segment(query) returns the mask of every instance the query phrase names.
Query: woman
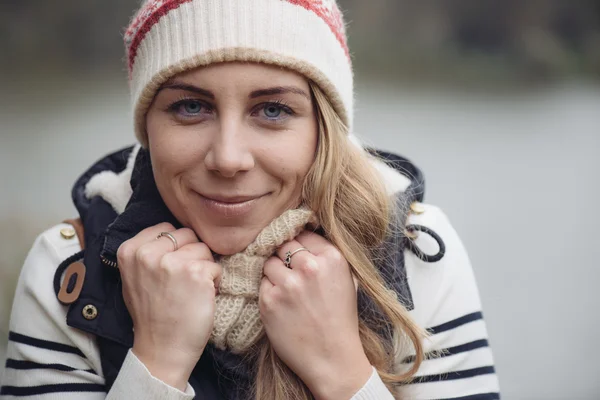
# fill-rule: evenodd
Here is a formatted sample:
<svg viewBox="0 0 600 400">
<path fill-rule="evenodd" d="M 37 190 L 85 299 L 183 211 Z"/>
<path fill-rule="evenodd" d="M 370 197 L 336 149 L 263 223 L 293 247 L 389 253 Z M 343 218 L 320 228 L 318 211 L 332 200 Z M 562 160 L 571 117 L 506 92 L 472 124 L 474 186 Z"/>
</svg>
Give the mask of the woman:
<svg viewBox="0 0 600 400">
<path fill-rule="evenodd" d="M 353 93 L 352 70 L 341 13 L 333 0 L 150 0 L 138 11 L 125 35 L 134 108 L 135 132 L 141 145 L 112 154 L 94 165 L 76 183 L 72 194 L 81 220 L 59 225 L 40 235 L 26 261 L 16 293 L 2 395 L 43 397 L 53 392 L 71 398 L 146 399 L 437 399 L 441 398 L 498 399 L 499 394 L 473 274 L 462 245 L 443 214 L 435 207 L 422 205 L 423 183 L 419 170 L 402 158 L 381 152 L 365 152 L 352 137 Z"/>
</svg>

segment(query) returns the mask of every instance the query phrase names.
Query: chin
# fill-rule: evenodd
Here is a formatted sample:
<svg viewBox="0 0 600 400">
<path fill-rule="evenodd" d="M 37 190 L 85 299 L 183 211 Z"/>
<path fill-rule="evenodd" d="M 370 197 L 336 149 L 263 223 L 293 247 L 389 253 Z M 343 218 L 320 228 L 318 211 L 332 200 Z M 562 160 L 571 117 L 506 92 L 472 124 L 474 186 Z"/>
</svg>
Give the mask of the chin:
<svg viewBox="0 0 600 400">
<path fill-rule="evenodd" d="M 244 251 L 255 239 L 259 232 L 250 232 L 241 228 L 233 228 L 221 227 L 214 230 L 210 230 L 199 235 L 201 239 L 213 252 L 223 256 L 232 255 Z"/>
<path fill-rule="evenodd" d="M 210 241 L 206 241 L 205 243 L 213 252 L 223 256 L 232 255 L 241 252 L 246 249 L 249 243 L 243 245 L 231 242 L 227 243 L 222 242 L 210 243 Z"/>
</svg>

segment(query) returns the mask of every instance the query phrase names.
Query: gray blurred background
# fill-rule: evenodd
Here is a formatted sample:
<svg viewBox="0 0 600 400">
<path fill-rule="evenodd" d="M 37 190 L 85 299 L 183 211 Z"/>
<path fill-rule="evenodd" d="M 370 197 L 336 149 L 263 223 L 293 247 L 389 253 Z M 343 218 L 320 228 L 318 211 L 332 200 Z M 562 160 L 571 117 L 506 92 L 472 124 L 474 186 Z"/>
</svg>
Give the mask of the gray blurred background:
<svg viewBox="0 0 600 400">
<path fill-rule="evenodd" d="M 600 399 L 600 368 L 594 352 L 600 331 L 599 305 L 600 259 L 600 181 L 600 1 L 566 0 L 339 0 L 349 23 L 350 45 L 354 55 L 357 80 L 356 133 L 375 146 L 398 152 L 412 159 L 424 170 L 428 185 L 426 201 L 441 206 L 450 217 L 469 250 L 478 280 L 504 399 Z M 121 35 L 138 1 L 11 0 L 0 3 L 0 331 L 0 361 L 3 361 L 12 296 L 22 262 L 37 233 L 76 213 L 70 199 L 70 185 L 88 165 L 105 153 L 133 142 Z"/>
</svg>

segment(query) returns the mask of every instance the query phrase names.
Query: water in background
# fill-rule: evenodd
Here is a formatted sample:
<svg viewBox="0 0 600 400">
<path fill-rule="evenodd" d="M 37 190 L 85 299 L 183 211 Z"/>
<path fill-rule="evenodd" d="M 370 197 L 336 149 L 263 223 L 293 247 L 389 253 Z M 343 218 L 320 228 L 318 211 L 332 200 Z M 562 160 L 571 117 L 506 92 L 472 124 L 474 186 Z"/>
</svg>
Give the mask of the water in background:
<svg viewBox="0 0 600 400">
<path fill-rule="evenodd" d="M 358 90 L 356 132 L 373 145 L 408 156 L 424 170 L 427 181 L 426 201 L 443 207 L 468 248 L 478 281 L 505 399 L 600 399 L 599 371 L 591 346 L 600 334 L 599 298 L 596 292 L 599 280 L 600 166 L 600 87 L 576 82 L 523 93 L 469 93 L 447 90 L 422 91 L 364 83 Z M 0 180 L 3 194 L 0 198 L 0 361 L 4 358 L 10 304 L 18 271 L 29 246 L 40 231 L 76 213 L 70 201 L 70 186 L 90 163 L 108 152 L 133 142 L 126 83 L 120 78 L 105 77 L 78 81 L 4 85 L 0 97 Z"/>
</svg>

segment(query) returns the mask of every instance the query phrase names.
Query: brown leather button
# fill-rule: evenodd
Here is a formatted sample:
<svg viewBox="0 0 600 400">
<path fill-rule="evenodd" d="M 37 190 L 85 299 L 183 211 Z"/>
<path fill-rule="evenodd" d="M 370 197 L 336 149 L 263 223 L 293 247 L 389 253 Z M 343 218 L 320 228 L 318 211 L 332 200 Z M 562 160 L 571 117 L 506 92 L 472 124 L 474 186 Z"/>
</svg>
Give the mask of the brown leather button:
<svg viewBox="0 0 600 400">
<path fill-rule="evenodd" d="M 90 304 L 88 304 L 83 308 L 82 313 L 83 317 L 88 320 L 92 320 L 96 318 L 98 314 L 98 310 L 97 309 L 94 305 Z"/>
<path fill-rule="evenodd" d="M 86 266 L 81 262 L 74 262 L 66 269 L 63 281 L 57 297 L 60 302 L 65 305 L 71 304 L 79 298 L 83 285 L 86 272 Z M 76 275 L 75 286 L 69 292 L 69 283 L 74 275 Z"/>
</svg>

